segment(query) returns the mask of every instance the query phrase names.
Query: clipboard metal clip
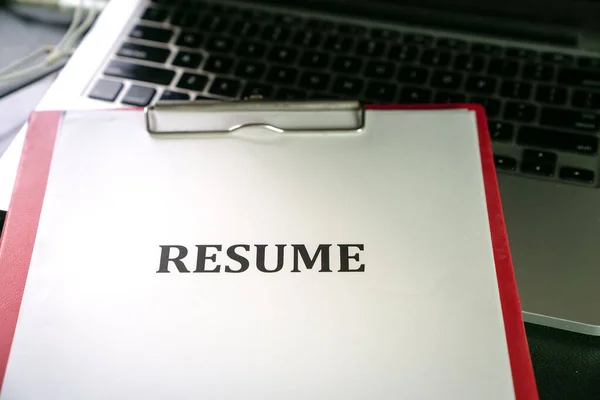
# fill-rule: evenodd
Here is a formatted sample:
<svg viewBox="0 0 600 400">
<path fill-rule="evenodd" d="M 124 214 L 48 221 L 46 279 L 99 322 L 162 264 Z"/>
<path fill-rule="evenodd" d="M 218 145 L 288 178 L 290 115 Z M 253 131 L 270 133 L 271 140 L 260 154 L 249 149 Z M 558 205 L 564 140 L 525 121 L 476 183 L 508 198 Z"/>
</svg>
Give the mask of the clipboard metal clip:
<svg viewBox="0 0 600 400">
<path fill-rule="evenodd" d="M 250 99 L 234 101 L 160 102 L 144 109 L 146 129 L 151 134 L 200 133 L 215 133 L 226 134 L 247 127 L 261 127 L 281 133 L 294 132 L 336 133 L 360 132 L 365 126 L 365 108 L 359 101 L 267 101 Z"/>
</svg>

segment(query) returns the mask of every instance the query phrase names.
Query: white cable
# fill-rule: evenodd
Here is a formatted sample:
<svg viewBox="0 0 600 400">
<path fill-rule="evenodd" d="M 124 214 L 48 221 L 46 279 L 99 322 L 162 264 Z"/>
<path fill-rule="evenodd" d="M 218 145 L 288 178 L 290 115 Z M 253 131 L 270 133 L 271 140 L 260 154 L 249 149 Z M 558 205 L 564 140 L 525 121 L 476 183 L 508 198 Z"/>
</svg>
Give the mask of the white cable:
<svg viewBox="0 0 600 400">
<path fill-rule="evenodd" d="M 73 18 L 67 31 L 57 45 L 48 45 L 41 48 L 20 60 L 15 61 L 0 71 L 0 83 L 10 80 L 25 78 L 30 75 L 40 72 L 49 66 L 51 66 L 59 61 L 63 58 L 68 57 L 74 52 L 76 43 L 85 32 L 93 23 L 99 11 L 95 8 L 86 8 L 83 0 L 77 0 L 78 2 L 73 14 Z M 16 68 L 21 66 L 30 60 L 38 56 L 44 52 L 48 54 L 44 60 L 27 68 L 15 71 Z M 86 14 L 84 20 L 81 19 Z"/>
<path fill-rule="evenodd" d="M 73 18 L 66 32 L 56 46 L 59 48 L 63 46 L 65 42 L 68 38 L 75 30 L 77 26 L 80 22 L 82 15 L 84 11 L 84 0 L 78 0 L 77 6 L 74 11 Z"/>
<path fill-rule="evenodd" d="M 34 58 L 37 57 L 43 53 L 49 53 L 54 50 L 54 46 L 46 45 L 33 52 L 27 56 L 23 58 L 12 63 L 0 70 L 0 75 L 7 73 Z"/>
<path fill-rule="evenodd" d="M 68 39 L 64 42 L 64 46 L 65 50 L 73 50 L 75 44 L 85 33 L 91 26 L 95 20 L 98 13 L 95 9 L 89 9 L 86 17 L 82 23 L 77 27 Z"/>
</svg>

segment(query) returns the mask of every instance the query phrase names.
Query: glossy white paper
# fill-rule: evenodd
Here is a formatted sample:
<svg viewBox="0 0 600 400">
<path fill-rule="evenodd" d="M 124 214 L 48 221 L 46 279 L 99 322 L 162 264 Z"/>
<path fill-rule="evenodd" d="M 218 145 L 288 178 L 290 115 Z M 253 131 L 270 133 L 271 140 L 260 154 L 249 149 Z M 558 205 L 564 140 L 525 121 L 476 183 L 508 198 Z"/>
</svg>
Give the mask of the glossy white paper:
<svg viewBox="0 0 600 400">
<path fill-rule="evenodd" d="M 76 399 L 345 400 L 384 399 L 506 400 L 514 397 L 491 244 L 474 113 L 466 110 L 428 111 L 368 111 L 366 118 L 367 129 L 359 134 L 279 134 L 260 141 L 261 128 L 249 128 L 243 136 L 186 135 L 153 137 L 145 131 L 143 113 L 133 111 L 68 112 L 64 118 L 57 141 L 24 298 L 0 399 Z M 274 267 L 275 244 L 304 244 L 312 255 L 318 244 L 331 244 L 331 272 L 319 272 L 319 264 L 292 274 L 293 254 L 289 248 L 281 272 L 261 273 L 250 255 L 250 267 L 245 273 L 223 273 L 227 246 L 235 244 L 267 244 L 267 263 Z M 179 273 L 171 263 L 171 273 L 158 273 L 161 245 L 184 245 L 191 251 L 185 260 L 191 273 Z M 216 263 L 206 262 L 209 269 L 220 263 L 221 273 L 195 273 L 195 244 L 224 245 Z M 359 258 L 365 272 L 339 272 L 338 244 L 365 244 Z"/>
</svg>

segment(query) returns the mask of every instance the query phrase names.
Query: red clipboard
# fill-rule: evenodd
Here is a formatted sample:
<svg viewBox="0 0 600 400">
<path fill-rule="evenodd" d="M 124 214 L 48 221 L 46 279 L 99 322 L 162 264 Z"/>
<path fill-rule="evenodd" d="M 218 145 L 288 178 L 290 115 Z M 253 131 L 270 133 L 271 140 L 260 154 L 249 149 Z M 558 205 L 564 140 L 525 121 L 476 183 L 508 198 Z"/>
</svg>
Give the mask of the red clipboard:
<svg viewBox="0 0 600 400">
<path fill-rule="evenodd" d="M 1 241 L 0 257 L 0 393 L 14 336 L 38 225 L 55 143 L 63 113 L 59 111 L 34 112 L 31 117 L 9 211 L 8 211 Z M 442 105 L 367 105 L 365 110 L 434 109 L 450 109 L 463 108 L 476 112 L 485 192 L 497 278 L 516 400 L 537 400 L 538 395 L 526 337 L 504 219 L 485 110 L 480 105 L 466 104 L 446 104 Z"/>
</svg>

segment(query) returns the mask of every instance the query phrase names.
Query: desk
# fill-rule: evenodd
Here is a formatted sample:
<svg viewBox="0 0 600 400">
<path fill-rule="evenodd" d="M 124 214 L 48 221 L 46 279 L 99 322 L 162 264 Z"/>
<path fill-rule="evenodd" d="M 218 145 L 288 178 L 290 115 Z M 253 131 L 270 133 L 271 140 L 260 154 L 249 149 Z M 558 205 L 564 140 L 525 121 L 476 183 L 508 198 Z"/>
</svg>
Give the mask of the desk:
<svg viewBox="0 0 600 400">
<path fill-rule="evenodd" d="M 579 335 L 527 324 L 526 327 L 541 400 L 593 400 L 600 399 L 600 338 Z M 0 67 L 15 59 L 25 55 L 48 42 L 57 43 L 65 29 L 64 25 L 42 25 L 21 20 L 6 11 L 0 10 L 0 36 L 3 41 L 0 53 Z M 14 97 L 10 105 L 13 113 L 24 121 L 42 96 L 50 80 L 41 83 L 34 89 L 20 97 Z M 2 135 L 4 131 L 0 128 L 0 154 L 4 151 L 6 140 L 2 143 Z M 4 120 L 4 116 L 9 116 L 3 107 L 0 101 L 0 120 Z M 19 124 L 15 123 L 14 129 L 18 130 Z M 7 129 L 6 122 L 3 129 Z"/>
</svg>

